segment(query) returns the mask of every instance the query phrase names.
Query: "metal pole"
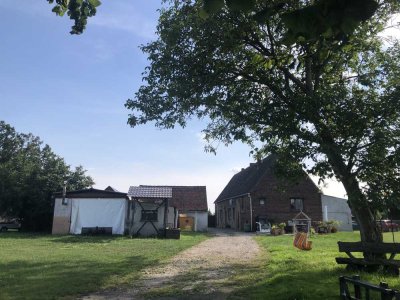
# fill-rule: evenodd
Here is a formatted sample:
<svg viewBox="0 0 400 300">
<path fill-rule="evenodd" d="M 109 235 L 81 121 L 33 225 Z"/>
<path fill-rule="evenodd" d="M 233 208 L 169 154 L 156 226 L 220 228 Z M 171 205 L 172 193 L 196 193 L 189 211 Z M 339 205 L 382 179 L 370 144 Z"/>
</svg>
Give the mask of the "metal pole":
<svg viewBox="0 0 400 300">
<path fill-rule="evenodd" d="M 251 231 L 253 231 L 253 216 L 252 203 L 252 199 L 250 193 L 246 194 L 248 195 L 250 204 L 250 219 L 251 217 L 250 223 Z"/>
<path fill-rule="evenodd" d="M 165 234 L 166 232 L 167 225 L 168 213 L 168 198 L 165 198 L 164 201 L 164 224 Z"/>
</svg>

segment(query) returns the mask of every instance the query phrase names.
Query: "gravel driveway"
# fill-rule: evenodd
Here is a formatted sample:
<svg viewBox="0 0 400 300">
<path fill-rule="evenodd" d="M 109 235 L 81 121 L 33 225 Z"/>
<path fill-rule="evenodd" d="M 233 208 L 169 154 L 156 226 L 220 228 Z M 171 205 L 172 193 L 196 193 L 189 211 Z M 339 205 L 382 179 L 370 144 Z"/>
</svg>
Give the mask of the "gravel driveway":
<svg viewBox="0 0 400 300">
<path fill-rule="evenodd" d="M 143 270 L 143 274 L 142 278 L 134 283 L 131 289 L 127 290 L 117 290 L 101 292 L 82 298 L 86 300 L 115 299 L 143 299 L 147 298 L 156 299 L 225 299 L 228 295 L 234 291 L 234 285 L 230 284 L 225 284 L 230 277 L 238 273 L 242 268 L 246 268 L 250 265 L 256 262 L 261 250 L 250 234 L 236 232 L 225 230 L 214 230 L 210 232 L 216 236 L 180 253 L 171 259 L 167 264 L 160 267 L 154 267 Z"/>
</svg>

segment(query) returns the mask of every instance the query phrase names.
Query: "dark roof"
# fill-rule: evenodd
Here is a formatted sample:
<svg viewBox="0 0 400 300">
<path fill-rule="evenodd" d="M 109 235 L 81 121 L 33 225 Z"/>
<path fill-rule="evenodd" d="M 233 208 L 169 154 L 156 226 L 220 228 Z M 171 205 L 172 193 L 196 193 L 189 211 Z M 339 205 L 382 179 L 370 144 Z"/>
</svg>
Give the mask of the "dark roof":
<svg viewBox="0 0 400 300">
<path fill-rule="evenodd" d="M 119 192 L 121 192 L 111 186 L 109 186 L 104 190 L 106 191 Z"/>
<path fill-rule="evenodd" d="M 172 189 L 169 187 L 144 186 L 143 186 L 132 186 L 129 188 L 128 195 L 129 197 L 138 198 L 172 198 Z"/>
<path fill-rule="evenodd" d="M 140 185 L 140 187 L 167 187 L 172 188 L 172 198 L 170 201 L 170 205 L 176 207 L 180 212 L 197 211 L 208 211 L 207 199 L 206 186 L 158 186 Z"/>
<path fill-rule="evenodd" d="M 274 172 L 273 168 L 276 160 L 276 155 L 270 155 L 261 161 L 256 163 L 251 163 L 250 166 L 236 174 L 232 178 L 215 201 L 214 203 L 228 199 L 237 197 L 251 192 L 253 188 L 255 188 L 264 175 L 270 172 Z M 308 176 L 305 172 L 305 176 L 312 182 L 318 191 L 318 188 Z"/>
<path fill-rule="evenodd" d="M 75 190 L 67 191 L 66 193 L 66 197 L 71 198 L 108 198 L 106 197 L 113 198 L 122 198 L 126 197 L 126 193 L 110 191 L 91 188 L 87 189 Z M 56 198 L 62 197 L 62 192 L 57 192 L 52 195 Z"/>
<path fill-rule="evenodd" d="M 272 170 L 273 165 L 275 161 L 275 157 L 271 155 L 266 158 L 260 162 L 250 164 L 250 166 L 245 169 L 243 169 L 238 173 L 234 175 L 218 197 L 215 201 L 216 202 L 226 199 L 231 198 L 251 192 L 252 188 L 257 184 L 262 177 L 267 171 Z"/>
</svg>

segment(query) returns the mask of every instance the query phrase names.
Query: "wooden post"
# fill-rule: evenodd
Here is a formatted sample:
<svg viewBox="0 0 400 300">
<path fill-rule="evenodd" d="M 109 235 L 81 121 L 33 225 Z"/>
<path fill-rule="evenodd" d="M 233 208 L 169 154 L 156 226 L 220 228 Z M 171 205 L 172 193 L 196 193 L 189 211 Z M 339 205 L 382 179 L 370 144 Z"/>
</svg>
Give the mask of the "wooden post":
<svg viewBox="0 0 400 300">
<path fill-rule="evenodd" d="M 164 224 L 165 234 L 166 232 L 167 225 L 168 215 L 168 198 L 165 198 L 164 201 Z"/>
<path fill-rule="evenodd" d="M 339 279 L 340 295 L 340 297 L 342 300 L 346 300 L 347 298 L 346 287 L 346 283 L 344 277 L 345 276 L 340 276 Z"/>
<path fill-rule="evenodd" d="M 129 225 L 129 234 L 132 238 L 134 234 L 133 226 L 134 228 L 134 218 L 136 210 L 136 199 L 132 199 L 131 205 L 130 210 L 131 208 L 131 214 Z"/>
<path fill-rule="evenodd" d="M 361 289 L 360 285 L 359 285 L 356 283 L 354 283 L 354 287 L 355 297 L 357 299 L 361 299 Z M 358 280 L 358 281 L 360 280 L 360 276 L 358 275 L 354 275 L 353 278 L 354 280 Z"/>
<path fill-rule="evenodd" d="M 382 291 L 381 294 L 381 300 L 391 300 L 393 297 L 392 296 L 387 294 L 386 292 Z M 380 282 L 379 287 L 383 288 L 384 289 L 388 289 L 389 287 L 387 283 L 385 282 Z"/>
</svg>

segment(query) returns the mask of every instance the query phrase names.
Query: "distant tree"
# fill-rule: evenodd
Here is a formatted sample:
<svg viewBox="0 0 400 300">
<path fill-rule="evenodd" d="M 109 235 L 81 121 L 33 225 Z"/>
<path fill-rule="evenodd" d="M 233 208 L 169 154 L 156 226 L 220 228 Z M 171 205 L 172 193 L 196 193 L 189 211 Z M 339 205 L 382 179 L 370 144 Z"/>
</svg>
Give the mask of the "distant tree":
<svg viewBox="0 0 400 300">
<path fill-rule="evenodd" d="M 74 189 L 79 189 L 88 187 L 94 184 L 92 178 L 86 175 L 86 171 L 80 166 L 73 170 L 67 165 L 63 159 L 55 154 L 48 145 L 44 145 L 40 139 L 30 134 L 17 133 L 14 128 L 0 120 L 0 216 L 6 216 L 20 219 L 24 230 L 50 230 L 53 212 L 52 193 L 62 190 L 64 180 L 68 180 L 69 188 Z"/>
<path fill-rule="evenodd" d="M 367 20 L 338 31 L 315 29 L 316 35 L 304 35 L 300 27 L 294 33 L 284 17 L 297 10 L 307 8 L 306 2 L 296 1 L 268 1 L 272 7 L 267 18 L 255 20 L 253 13 L 220 9 L 211 16 L 203 16 L 203 2 L 189 1 L 171 1 L 170 8 L 162 9 L 157 30 L 159 39 L 142 47 L 151 62 L 143 77 L 146 84 L 141 86 L 134 99 L 127 101 L 126 107 L 133 110 L 128 122 L 132 126 L 153 122 L 160 128 L 172 128 L 177 125 L 185 126 L 188 119 L 195 117 L 208 120 L 209 124 L 205 131 L 210 151 L 215 151 L 211 141 L 218 140 L 228 144 L 237 139 L 251 145 L 258 157 L 275 152 L 288 171 L 299 171 L 298 164 L 322 178 L 335 177 L 342 182 L 347 192 L 351 209 L 360 224 L 362 241 L 379 242 L 383 239 L 375 221 L 376 210 L 386 204 L 388 195 L 399 195 L 400 139 L 400 44 L 383 45 L 379 36 L 390 17 L 399 12 L 399 1 L 379 1 L 375 11 Z M 265 1 L 256 1 L 256 7 L 263 7 Z M 305 165 L 306 158 L 313 161 L 312 165 Z"/>
</svg>

